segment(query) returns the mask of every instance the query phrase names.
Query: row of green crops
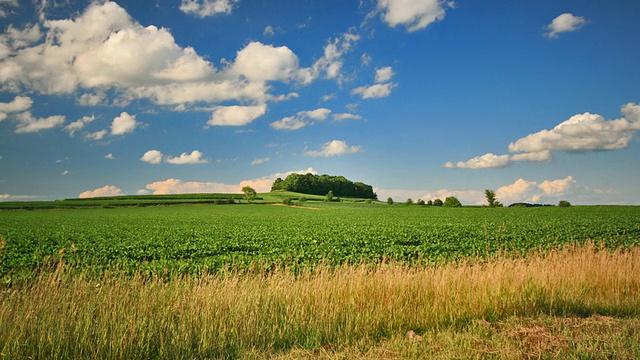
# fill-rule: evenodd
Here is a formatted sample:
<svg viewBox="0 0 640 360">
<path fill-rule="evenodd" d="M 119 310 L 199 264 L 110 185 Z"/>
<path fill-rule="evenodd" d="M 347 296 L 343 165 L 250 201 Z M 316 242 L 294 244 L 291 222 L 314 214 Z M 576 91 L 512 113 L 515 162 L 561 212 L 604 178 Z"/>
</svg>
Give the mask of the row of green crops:
<svg viewBox="0 0 640 360">
<path fill-rule="evenodd" d="M 546 249 L 566 244 L 580 244 L 590 240 L 611 248 L 640 245 L 640 207 L 502 208 L 440 208 L 354 204 L 335 204 L 319 210 L 267 205 L 219 206 L 208 205 L 135 208 L 10 211 L 0 212 L 0 250 L 0 277 L 6 284 L 21 274 L 30 274 L 36 270 L 53 268 L 62 262 L 69 269 L 99 274 L 115 270 L 131 273 L 156 274 L 160 276 L 191 274 L 216 271 L 224 267 L 244 269 L 270 269 L 274 267 L 309 268 L 320 263 L 331 265 L 347 263 L 374 263 L 383 260 L 404 262 L 408 264 L 448 261 L 469 257 L 482 258 L 501 252 L 524 254 L 531 250 Z"/>
</svg>

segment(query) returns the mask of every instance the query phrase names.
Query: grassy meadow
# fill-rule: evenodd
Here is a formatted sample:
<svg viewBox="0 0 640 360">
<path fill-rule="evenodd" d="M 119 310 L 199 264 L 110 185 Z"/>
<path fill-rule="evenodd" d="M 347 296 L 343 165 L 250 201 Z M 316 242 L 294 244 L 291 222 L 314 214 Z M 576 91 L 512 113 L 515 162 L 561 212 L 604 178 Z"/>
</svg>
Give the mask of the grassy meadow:
<svg viewBox="0 0 640 360">
<path fill-rule="evenodd" d="M 307 199 L 294 207 L 263 204 L 193 204 L 185 205 L 96 207 L 83 209 L 0 211 L 0 358 L 118 358 L 123 359 L 296 358 L 385 358 L 640 358 L 640 207 L 502 208 L 439 208 L 359 202 L 327 203 Z"/>
</svg>

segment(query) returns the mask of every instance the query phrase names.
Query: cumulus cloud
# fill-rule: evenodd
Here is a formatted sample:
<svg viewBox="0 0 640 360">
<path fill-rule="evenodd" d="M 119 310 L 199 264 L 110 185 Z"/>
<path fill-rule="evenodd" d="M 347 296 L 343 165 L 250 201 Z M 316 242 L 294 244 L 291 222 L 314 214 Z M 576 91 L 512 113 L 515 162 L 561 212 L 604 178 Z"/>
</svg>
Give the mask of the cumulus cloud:
<svg viewBox="0 0 640 360">
<path fill-rule="evenodd" d="M 114 186 L 108 185 L 94 190 L 88 190 L 79 194 L 79 198 L 104 197 L 102 196 L 117 196 L 122 194 L 122 190 Z"/>
<path fill-rule="evenodd" d="M 177 157 L 166 156 L 165 162 L 172 164 L 180 165 L 187 164 L 197 164 L 208 163 L 208 160 L 203 158 L 203 153 L 197 150 L 195 150 L 190 153 L 192 154 L 183 153 Z"/>
<path fill-rule="evenodd" d="M 133 132 L 140 124 L 140 123 L 136 121 L 136 115 L 131 115 L 126 112 L 122 112 L 118 117 L 114 118 L 111 127 L 111 135 L 122 135 Z"/>
<path fill-rule="evenodd" d="M 61 115 L 51 116 L 44 118 L 35 118 L 29 111 L 21 113 L 15 115 L 17 122 L 15 133 L 27 133 L 36 132 L 53 128 L 62 125 L 65 121 L 66 117 Z"/>
<path fill-rule="evenodd" d="M 25 111 L 31 108 L 33 102 L 31 98 L 23 96 L 16 96 L 11 102 L 7 103 L 0 102 L 0 121 L 5 120 L 9 113 L 16 113 Z"/>
<path fill-rule="evenodd" d="M 110 153 L 106 155 L 105 158 L 106 159 L 113 160 L 118 159 L 111 153 Z"/>
<path fill-rule="evenodd" d="M 263 104 L 262 105 L 250 106 L 222 106 L 218 107 L 213 111 L 211 119 L 207 123 L 208 125 L 219 126 L 241 126 L 246 125 L 265 114 L 267 109 L 267 105 Z"/>
<path fill-rule="evenodd" d="M 488 153 L 484 155 L 473 158 L 465 162 L 460 161 L 454 164 L 453 162 L 448 162 L 443 166 L 446 168 L 463 168 L 476 169 L 497 168 L 501 168 L 509 166 L 516 162 L 522 161 L 537 162 L 544 162 L 552 160 L 554 156 L 548 151 L 541 151 L 537 152 L 510 155 L 497 155 L 492 153 Z"/>
<path fill-rule="evenodd" d="M 6 89 L 28 89 L 47 94 L 77 94 L 79 105 L 95 105 L 105 101 L 107 90 L 113 89 L 118 103 L 125 103 L 139 99 L 149 99 L 158 105 L 178 105 L 186 103 L 203 102 L 216 103 L 234 101 L 257 104 L 278 98 L 267 93 L 272 88 L 264 83 L 270 80 L 285 80 L 297 74 L 297 57 L 287 47 L 274 47 L 253 42 L 238 52 L 237 63 L 232 63 L 220 70 L 190 47 L 182 47 L 178 45 L 169 30 L 151 25 L 146 27 L 134 21 L 126 11 L 115 2 L 94 2 L 83 12 L 73 18 L 57 20 L 44 20 L 33 28 L 2 34 L 4 40 L 0 42 L 0 81 Z M 232 4 L 233 1 L 220 2 L 182 1 L 185 8 L 215 8 L 215 4 Z"/>
<path fill-rule="evenodd" d="M 232 71 L 253 81 L 267 81 L 278 80 L 285 81 L 291 79 L 298 67 L 298 58 L 287 46 L 276 47 L 269 45 L 265 45 L 259 42 L 251 42 L 245 48 L 238 52 L 232 67 Z"/>
<path fill-rule="evenodd" d="M 179 9 L 183 12 L 187 14 L 202 18 L 219 14 L 228 14 L 232 12 L 234 4 L 240 0 L 182 0 Z"/>
<path fill-rule="evenodd" d="M 559 197 L 564 196 L 569 192 L 576 183 L 572 175 L 563 179 L 551 180 L 545 180 L 540 183 L 533 181 L 528 181 L 521 178 L 517 180 L 512 184 L 500 187 L 496 191 L 496 197 L 502 202 L 506 204 L 517 202 L 530 202 L 537 203 L 542 202 L 557 201 Z"/>
<path fill-rule="evenodd" d="M 587 23 L 587 21 L 584 17 L 576 16 L 570 13 L 564 13 L 553 19 L 551 23 L 545 27 L 549 31 L 544 35 L 550 38 L 557 38 L 560 33 L 566 32 L 570 32 L 575 31 L 579 29 Z"/>
<path fill-rule="evenodd" d="M 96 118 L 96 117 L 92 115 L 93 116 L 83 116 L 82 118 L 70 123 L 63 128 L 67 131 L 68 131 L 70 136 L 74 136 L 75 132 L 82 129 L 86 126 L 86 124 L 93 122 Z"/>
<path fill-rule="evenodd" d="M 148 150 L 140 159 L 141 161 L 146 162 L 152 164 L 157 164 L 161 163 L 164 157 L 164 156 L 160 151 L 156 150 Z"/>
<path fill-rule="evenodd" d="M 395 83 L 388 83 L 384 84 L 376 84 L 369 86 L 363 86 L 353 89 L 351 93 L 353 95 L 360 95 L 364 99 L 375 98 L 379 98 L 386 97 L 390 95 L 393 88 L 397 86 Z"/>
<path fill-rule="evenodd" d="M 361 150 L 361 146 L 348 146 L 345 141 L 338 140 L 334 140 L 323 144 L 321 150 L 315 151 L 305 151 L 306 155 L 314 157 L 325 157 L 340 156 L 359 152 Z"/>
<path fill-rule="evenodd" d="M 394 73 L 392 67 L 388 66 L 389 67 L 384 67 L 376 70 L 375 81 L 377 83 L 384 83 L 388 81 L 393 77 Z"/>
<path fill-rule="evenodd" d="M 640 128 L 640 104 L 630 103 L 623 106 L 622 112 L 626 117 L 614 120 L 607 120 L 600 115 L 588 113 L 575 115 L 550 130 L 543 130 L 537 133 L 531 134 L 512 143 L 508 147 L 510 152 L 534 152 L 546 150 L 567 151 L 612 150 L 627 148 L 631 140 Z"/>
<path fill-rule="evenodd" d="M 265 192 L 269 192 L 274 181 L 278 178 L 283 178 L 292 173 L 304 174 L 309 173 L 316 174 L 312 167 L 305 170 L 300 170 L 283 173 L 278 173 L 256 179 L 244 180 L 237 184 L 228 184 L 213 182 L 202 182 L 192 181 L 186 182 L 179 179 L 172 178 L 162 181 L 154 182 L 145 186 L 150 191 L 155 195 L 162 194 L 204 193 L 240 193 L 243 186 L 249 186 L 255 189 L 258 193 Z"/>
<path fill-rule="evenodd" d="M 294 116 L 286 117 L 280 120 L 274 122 L 270 124 L 271 127 L 278 130 L 297 130 L 303 127 L 315 124 L 314 123 L 314 120 L 319 121 L 323 121 L 328 117 L 332 110 L 325 108 L 319 108 L 314 110 L 308 111 L 303 111 L 299 112 Z"/>
<path fill-rule="evenodd" d="M 148 150 L 140 159 L 141 161 L 146 162 L 152 164 L 158 164 L 163 162 L 176 165 L 193 164 L 197 164 L 208 163 L 207 159 L 203 158 L 204 154 L 196 149 L 189 154 L 183 152 L 179 157 L 166 156 L 161 152 L 157 150 Z"/>
<path fill-rule="evenodd" d="M 252 161 L 251 165 L 253 166 L 262 164 L 267 162 L 271 160 L 269 157 L 265 157 L 267 158 L 258 158 Z"/>
<path fill-rule="evenodd" d="M 439 0 L 378 0 L 377 8 L 382 12 L 382 20 L 393 28 L 400 25 L 406 27 L 409 32 L 411 32 L 422 29 L 437 21 L 442 20 L 445 16 L 445 7 L 454 7 L 454 1 L 446 2 Z"/>
<path fill-rule="evenodd" d="M 473 158 L 465 162 L 461 161 L 456 163 L 450 162 L 445 163 L 444 168 L 468 168 L 472 169 L 497 168 L 509 166 L 515 162 L 525 161 L 534 162 L 547 162 L 553 159 L 552 151 L 579 152 L 587 151 L 614 150 L 627 148 L 640 127 L 640 105 L 633 103 L 628 103 L 622 107 L 623 118 L 612 120 L 606 120 L 603 116 L 589 113 L 578 114 L 559 124 L 550 130 L 543 130 L 512 142 L 508 146 L 508 151 L 516 154 L 509 155 L 498 155 L 490 153 Z"/>
</svg>

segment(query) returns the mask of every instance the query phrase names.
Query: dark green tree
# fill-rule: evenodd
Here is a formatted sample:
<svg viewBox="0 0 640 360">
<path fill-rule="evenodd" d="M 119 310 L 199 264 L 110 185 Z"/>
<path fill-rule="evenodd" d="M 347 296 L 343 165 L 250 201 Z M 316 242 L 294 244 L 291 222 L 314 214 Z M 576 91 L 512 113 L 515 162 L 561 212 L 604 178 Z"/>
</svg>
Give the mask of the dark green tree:
<svg viewBox="0 0 640 360">
<path fill-rule="evenodd" d="M 462 207 L 462 205 L 458 199 L 454 196 L 450 196 L 445 199 L 444 206 L 447 207 Z"/>
<path fill-rule="evenodd" d="M 408 205 L 412 205 L 413 204 L 413 200 L 410 198 L 409 197 L 406 201 L 407 206 Z"/>
<path fill-rule="evenodd" d="M 390 197 L 388 197 L 387 202 L 388 205 L 393 205 L 394 203 L 393 199 Z"/>
<path fill-rule="evenodd" d="M 257 194 L 255 190 L 249 186 L 245 186 L 241 189 L 244 194 L 248 202 L 250 202 L 254 200 Z"/>
<path fill-rule="evenodd" d="M 569 201 L 564 200 L 560 200 L 558 204 L 559 207 L 570 207 L 571 205 Z"/>
<path fill-rule="evenodd" d="M 496 196 L 495 191 L 489 189 L 485 189 L 485 194 L 488 204 L 489 207 L 501 207 L 504 205 L 503 204 L 496 200 Z"/>
<path fill-rule="evenodd" d="M 334 195 L 332 190 L 328 190 L 330 191 L 326 194 L 325 201 L 329 202 L 333 201 Z"/>
<path fill-rule="evenodd" d="M 433 200 L 433 206 L 443 206 L 443 201 L 441 199 L 437 198 L 438 199 Z"/>
</svg>

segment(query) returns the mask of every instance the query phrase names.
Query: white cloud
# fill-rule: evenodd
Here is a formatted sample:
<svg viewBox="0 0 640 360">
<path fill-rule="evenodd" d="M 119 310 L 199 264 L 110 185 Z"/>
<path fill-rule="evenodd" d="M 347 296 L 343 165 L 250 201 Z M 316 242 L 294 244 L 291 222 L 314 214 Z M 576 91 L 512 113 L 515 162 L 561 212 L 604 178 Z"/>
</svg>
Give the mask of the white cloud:
<svg viewBox="0 0 640 360">
<path fill-rule="evenodd" d="M 570 32 L 575 31 L 579 29 L 587 23 L 586 19 L 582 17 L 576 16 L 570 13 L 564 13 L 553 19 L 551 23 L 545 27 L 549 31 L 545 35 L 549 38 L 557 38 L 560 33 L 566 32 Z"/>
<path fill-rule="evenodd" d="M 172 164 L 180 165 L 185 164 L 197 164 L 208 163 L 208 160 L 203 158 L 203 153 L 197 150 L 195 150 L 190 153 L 192 154 L 182 153 L 179 157 L 175 157 L 167 156 L 165 162 Z"/>
<path fill-rule="evenodd" d="M 126 112 L 122 112 L 118 117 L 114 118 L 111 127 L 111 135 L 122 135 L 133 132 L 140 124 L 140 123 L 136 121 L 136 115 L 131 115 Z"/>
<path fill-rule="evenodd" d="M 196 182 L 198 181 L 185 182 L 179 179 L 172 178 L 162 181 L 156 182 L 146 185 L 146 189 L 150 190 L 154 195 L 161 194 L 203 193 L 240 193 L 243 186 L 249 186 L 255 189 L 258 193 L 269 192 L 274 181 L 278 178 L 283 178 L 292 173 L 304 174 L 309 173 L 316 174 L 312 167 L 305 170 L 300 170 L 283 173 L 278 173 L 256 179 L 244 180 L 237 184 L 228 184 L 213 182 Z"/>
<path fill-rule="evenodd" d="M 163 155 L 161 151 L 155 150 L 148 150 L 140 159 L 141 161 L 146 162 L 152 164 L 158 164 L 164 161 L 166 163 L 177 165 L 193 164 L 197 164 L 208 163 L 207 159 L 203 158 L 203 153 L 197 150 L 192 151 L 190 154 L 184 153 L 177 157 L 167 156 Z"/>
<path fill-rule="evenodd" d="M 322 144 L 322 149 L 318 151 L 306 151 L 305 154 L 309 156 L 316 157 L 325 157 L 340 156 L 359 152 L 361 150 L 361 146 L 348 146 L 345 141 L 337 140 L 333 140 L 333 141 Z"/>
<path fill-rule="evenodd" d="M 581 151 L 612 150 L 627 148 L 640 127 L 640 105 L 633 103 L 628 103 L 622 107 L 621 112 L 625 117 L 614 120 L 607 120 L 600 115 L 588 113 L 574 115 L 569 119 L 561 123 L 550 130 L 544 130 L 527 136 L 509 144 L 508 151 L 519 154 L 505 155 L 497 155 L 490 153 L 473 158 L 465 162 L 448 162 L 444 164 L 444 168 L 467 168 L 474 169 L 509 167 L 512 163 L 521 161 L 538 162 L 547 162 L 553 159 L 552 151 L 581 152 Z"/>
<path fill-rule="evenodd" d="M 22 96 L 16 96 L 12 101 L 8 103 L 4 103 L 0 102 L 0 113 L 4 113 L 6 114 L 11 113 L 22 112 L 30 109 L 33 103 L 32 99 L 28 97 Z"/>
<path fill-rule="evenodd" d="M 446 4 L 440 0 L 378 0 L 377 8 L 383 12 L 382 18 L 389 26 L 394 27 L 401 25 L 406 27 L 409 32 L 425 28 L 432 23 L 436 21 L 441 20 L 445 17 L 445 10 L 443 5 L 450 7 L 454 5 L 452 1 Z"/>
<path fill-rule="evenodd" d="M 393 88 L 397 86 L 395 83 L 388 83 L 384 84 L 376 84 L 369 86 L 363 86 L 353 89 L 351 92 L 352 95 L 360 95 L 363 99 L 374 98 L 379 98 L 386 97 L 390 95 Z"/>
<path fill-rule="evenodd" d="M 251 164 L 253 166 L 262 164 L 267 162 L 271 160 L 269 157 L 265 157 L 267 158 L 258 158 L 253 160 Z"/>
<path fill-rule="evenodd" d="M 443 166 L 446 168 L 464 168 L 475 169 L 498 168 L 503 168 L 511 165 L 515 162 L 525 161 L 534 162 L 544 162 L 552 160 L 554 156 L 547 150 L 537 152 L 517 154 L 513 155 L 497 155 L 492 153 L 488 153 L 484 155 L 473 158 L 465 162 L 460 161 L 454 164 L 453 162 L 448 162 Z"/>
<path fill-rule="evenodd" d="M 332 94 L 323 95 L 321 99 L 323 100 L 321 101 L 327 101 L 332 100 L 337 98 L 337 95 L 334 93 L 330 93 Z"/>
<path fill-rule="evenodd" d="M 263 36 L 266 37 L 271 37 L 275 35 L 275 32 L 272 26 L 271 25 L 267 25 L 269 26 L 266 26 L 263 32 Z"/>
<path fill-rule="evenodd" d="M 297 130 L 309 124 L 302 119 L 296 116 L 292 116 L 290 117 L 286 117 L 274 122 L 270 124 L 270 128 L 271 127 L 278 130 Z"/>
<path fill-rule="evenodd" d="M 359 34 L 354 34 L 351 30 L 334 39 L 329 38 L 328 43 L 325 47 L 323 56 L 319 59 L 309 68 L 298 69 L 297 78 L 302 84 L 309 84 L 319 77 L 323 76 L 328 79 L 337 79 L 340 83 L 343 79 L 341 73 L 343 62 L 343 56 L 350 51 L 352 47 L 360 38 Z"/>
<path fill-rule="evenodd" d="M 0 1 L 0 18 L 4 18 L 8 16 L 7 11 L 9 6 L 17 7 L 19 6 L 17 0 L 4 0 Z M 1 196 L 0 194 L 0 199 L 2 199 Z"/>
<path fill-rule="evenodd" d="M 333 114 L 332 117 L 334 121 L 353 120 L 358 120 L 362 119 L 362 116 L 356 114 L 346 113 L 335 113 L 337 114 Z"/>
<path fill-rule="evenodd" d="M 98 91 L 95 93 L 85 93 L 81 95 L 78 99 L 78 104 L 82 106 L 95 106 L 100 104 L 105 100 L 107 96 L 106 95 L 103 91 Z"/>
<path fill-rule="evenodd" d="M 102 140 L 108 133 L 107 129 L 94 132 L 84 134 L 85 138 L 93 140 Z"/>
<path fill-rule="evenodd" d="M 106 159 L 114 160 L 117 159 L 112 153 L 110 153 L 106 155 L 105 158 Z"/>
<path fill-rule="evenodd" d="M 327 117 L 331 112 L 331 110 L 326 108 L 317 108 L 319 109 L 304 112 L 303 116 L 305 116 L 312 119 L 321 121 L 326 119 Z M 299 116 L 302 113 L 298 113 Z"/>
<path fill-rule="evenodd" d="M 176 105 L 201 101 L 208 102 L 238 101 L 260 103 L 270 98 L 267 92 L 271 89 L 261 79 L 280 79 L 292 75 L 296 69 L 297 57 L 285 47 L 277 48 L 255 43 L 240 51 L 237 66 L 233 64 L 218 72 L 213 64 L 197 54 L 193 48 L 178 46 L 169 30 L 151 25 L 145 27 L 134 21 L 128 13 L 115 2 L 94 2 L 75 18 L 43 21 L 42 26 L 45 31 L 44 41 L 19 48 L 17 40 L 1 42 L 5 50 L 0 49 L 0 81 L 6 88 L 15 89 L 27 88 L 46 94 L 79 94 L 78 103 L 84 105 L 98 104 L 104 101 L 106 90 L 114 89 L 120 103 L 147 98 L 160 105 Z M 260 51 L 276 57 L 266 64 L 273 67 L 265 69 L 252 63 L 261 59 L 249 56 Z M 252 80 L 240 78 L 234 70 L 241 70 Z M 255 69 L 268 70 L 263 74 L 251 70 L 253 64 Z M 193 6 L 196 2 L 190 2 L 185 6 Z M 25 39 L 35 35 L 21 35 Z M 25 40 L 21 40 L 20 46 L 26 44 Z"/>
<path fill-rule="evenodd" d="M 544 202 L 557 201 L 559 197 L 565 196 L 569 192 L 576 182 L 571 175 L 563 179 L 551 180 L 545 180 L 541 183 L 519 179 L 512 184 L 500 187 L 496 191 L 496 198 L 505 204 L 517 202 L 531 202 L 535 203 Z"/>
<path fill-rule="evenodd" d="M 122 190 L 114 186 L 108 185 L 101 188 L 86 191 L 79 194 L 79 198 L 104 197 L 102 196 L 117 196 L 122 194 Z"/>
<path fill-rule="evenodd" d="M 303 127 L 313 125 L 314 121 L 312 120 L 321 121 L 325 120 L 331 112 L 331 110 L 326 108 L 319 108 L 314 110 L 308 111 L 302 111 L 298 112 L 295 116 L 286 117 L 280 120 L 274 122 L 270 124 L 271 127 L 278 130 L 297 130 Z"/>
<path fill-rule="evenodd" d="M 606 120 L 600 115 L 587 113 L 575 115 L 550 130 L 543 130 L 537 133 L 531 134 L 510 144 L 508 148 L 510 152 L 537 152 L 546 150 L 557 151 L 615 150 L 628 147 L 632 138 L 640 128 L 640 104 L 630 103 L 622 107 L 622 113 L 627 117 L 614 120 Z"/>
<path fill-rule="evenodd" d="M 70 174 L 71 172 L 67 170 L 65 170 L 60 174 L 63 176 Z"/>
<path fill-rule="evenodd" d="M 95 116 L 83 116 L 82 118 L 75 121 L 71 123 L 64 127 L 65 130 L 69 132 L 70 136 L 74 136 L 75 132 L 84 128 L 86 124 L 93 122 L 95 120 Z"/>
<path fill-rule="evenodd" d="M 45 118 L 36 118 L 29 112 L 24 112 L 16 115 L 17 123 L 15 133 L 25 133 L 36 132 L 53 128 L 62 125 L 65 121 L 65 116 L 60 115 L 52 116 Z"/>
<path fill-rule="evenodd" d="M 238 2 L 240 0 L 182 0 L 179 9 L 187 14 L 202 18 L 219 14 L 228 14 L 232 12 L 234 3 Z"/>
<path fill-rule="evenodd" d="M 510 155 L 496 155 L 492 153 L 487 153 L 487 154 L 473 158 L 465 162 L 461 161 L 455 164 L 451 162 L 446 163 L 443 167 L 450 168 L 468 168 L 472 169 L 495 168 L 505 167 L 511 164 Z"/>
<path fill-rule="evenodd" d="M 252 106 L 222 106 L 218 107 L 213 111 L 211 119 L 207 123 L 208 125 L 221 126 L 241 126 L 246 125 L 258 118 L 262 116 L 266 113 L 267 107 L 264 103 L 260 105 Z"/>
<path fill-rule="evenodd" d="M 0 201 L 21 201 L 37 199 L 39 198 L 38 196 L 28 195 L 18 195 L 4 194 L 0 194 Z"/>
<path fill-rule="evenodd" d="M 376 70 L 375 81 L 377 83 L 384 83 L 388 81 L 393 77 L 394 73 L 392 67 L 388 66 L 389 67 L 384 67 Z"/>
<path fill-rule="evenodd" d="M 164 157 L 162 153 L 160 151 L 156 150 L 148 150 L 140 159 L 141 161 L 146 162 L 152 164 L 158 164 L 162 161 Z"/>
<path fill-rule="evenodd" d="M 278 80 L 285 81 L 291 78 L 295 73 L 298 68 L 298 58 L 287 46 L 275 47 L 269 45 L 265 45 L 259 42 L 251 42 L 245 48 L 238 52 L 234 63 L 231 68 L 233 72 L 243 76 L 252 81 L 265 81 Z"/>
</svg>

